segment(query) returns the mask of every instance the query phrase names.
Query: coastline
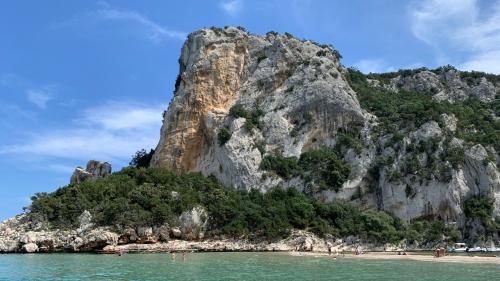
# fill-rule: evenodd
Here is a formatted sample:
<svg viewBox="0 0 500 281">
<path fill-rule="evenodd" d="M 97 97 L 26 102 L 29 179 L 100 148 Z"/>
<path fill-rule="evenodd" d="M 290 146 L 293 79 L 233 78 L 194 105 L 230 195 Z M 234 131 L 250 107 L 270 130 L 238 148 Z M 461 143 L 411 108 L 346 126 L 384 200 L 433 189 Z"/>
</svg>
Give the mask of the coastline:
<svg viewBox="0 0 500 281">
<path fill-rule="evenodd" d="M 368 260 L 399 260 L 397 261 L 405 260 L 409 261 L 432 262 L 457 263 L 474 264 L 500 264 L 500 256 L 496 257 L 492 256 L 476 256 L 448 255 L 443 257 L 437 258 L 432 254 L 428 255 L 422 254 L 424 252 L 416 253 L 408 252 L 407 255 L 398 255 L 397 252 L 368 252 L 360 255 L 356 255 L 351 253 L 343 255 L 338 255 L 336 259 L 345 259 Z M 318 257 L 335 259 L 333 253 L 331 256 L 326 253 L 318 252 L 289 252 L 289 255 L 293 256 L 310 257 Z M 433 253 L 430 250 L 429 253 Z"/>
</svg>

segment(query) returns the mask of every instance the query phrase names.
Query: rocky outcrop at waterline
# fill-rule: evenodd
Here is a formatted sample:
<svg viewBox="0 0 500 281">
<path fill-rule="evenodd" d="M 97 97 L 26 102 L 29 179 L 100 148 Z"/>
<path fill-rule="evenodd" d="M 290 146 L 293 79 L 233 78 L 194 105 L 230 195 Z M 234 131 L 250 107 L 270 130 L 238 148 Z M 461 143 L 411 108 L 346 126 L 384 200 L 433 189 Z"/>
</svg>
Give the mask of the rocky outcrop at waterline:
<svg viewBox="0 0 500 281">
<path fill-rule="evenodd" d="M 288 238 L 277 241 L 251 241 L 243 239 L 230 239 L 222 237 L 213 237 L 205 239 L 192 238 L 204 234 L 200 232 L 192 233 L 193 229 L 202 230 L 206 220 L 196 222 L 197 218 L 192 217 L 178 227 L 171 227 L 167 225 L 151 227 L 145 226 L 123 229 L 100 227 L 94 227 L 87 223 L 88 213 L 84 212 L 80 217 L 81 221 L 79 228 L 74 230 L 50 230 L 42 223 L 33 221 L 29 216 L 20 215 L 0 223 L 0 253 L 46 253 L 57 252 L 144 253 L 182 251 L 206 251 L 210 252 L 225 251 L 303 251 L 328 252 L 328 248 L 338 252 L 344 251 L 349 252 L 355 251 L 356 247 L 362 245 L 365 250 L 393 250 L 401 249 L 403 245 L 397 245 L 366 243 L 355 237 L 348 237 L 344 239 L 329 237 L 321 238 L 309 232 L 300 230 L 293 230 Z M 190 214 L 184 216 L 195 216 L 205 211 L 198 207 L 189 212 Z"/>
<path fill-rule="evenodd" d="M 134 228 L 128 227 L 122 229 L 114 227 L 98 227 L 93 224 L 91 214 L 85 210 L 79 217 L 79 227 L 75 229 L 64 230 L 51 228 L 47 222 L 25 214 L 20 215 L 0 223 L 0 253 L 17 252 L 33 253 L 38 252 L 56 252 L 60 251 L 71 252 L 83 252 L 98 251 L 110 246 L 116 246 L 128 244 L 153 244 L 181 238 L 192 240 L 199 240 L 203 238 L 208 218 L 205 210 L 201 207 L 197 206 L 181 215 L 179 219 L 179 225 L 171 227 L 167 224 L 159 226 L 139 226 Z"/>
</svg>

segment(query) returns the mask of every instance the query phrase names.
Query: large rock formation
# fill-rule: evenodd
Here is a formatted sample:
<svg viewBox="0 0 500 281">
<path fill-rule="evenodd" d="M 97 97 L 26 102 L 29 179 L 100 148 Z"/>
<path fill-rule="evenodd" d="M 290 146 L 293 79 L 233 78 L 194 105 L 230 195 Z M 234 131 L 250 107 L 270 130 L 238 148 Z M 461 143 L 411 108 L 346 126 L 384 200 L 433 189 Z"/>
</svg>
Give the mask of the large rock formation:
<svg viewBox="0 0 500 281">
<path fill-rule="evenodd" d="M 319 45 L 309 41 L 301 41 L 288 35 L 280 35 L 270 32 L 265 37 L 255 36 L 236 28 L 204 29 L 190 34 L 182 49 L 180 61 L 180 73 L 176 85 L 175 95 L 164 117 L 160 140 L 152 160 L 152 165 L 164 167 L 181 172 L 197 170 L 207 175 L 215 174 L 223 184 L 248 189 L 254 187 L 263 188 L 277 184 L 272 180 L 261 182 L 262 172 L 258 169 L 262 158 L 259 146 L 270 152 L 279 152 L 287 156 L 299 156 L 304 149 L 324 143 L 334 138 L 338 130 L 351 130 L 364 126 L 368 115 L 361 110 L 355 95 L 343 77 L 338 55 L 331 47 Z M 229 109 L 237 103 L 250 110 L 262 110 L 262 127 L 249 130 L 242 118 L 228 118 Z M 231 130 L 231 138 L 224 146 L 219 145 L 217 135 L 224 128 Z M 289 135 L 294 130 L 294 137 Z"/>
<path fill-rule="evenodd" d="M 426 69 L 409 70 L 401 73 L 402 74 L 394 73 L 395 77 L 390 79 L 386 85 L 377 80 L 370 81 L 376 86 L 380 86 L 395 91 L 403 90 L 424 93 L 432 93 L 436 100 L 454 102 L 463 101 L 470 97 L 475 97 L 484 102 L 491 102 L 495 100 L 497 92 L 500 92 L 500 83 L 495 83 L 481 76 L 461 78 L 461 72 L 450 66 L 439 68 L 433 71 Z"/>
<path fill-rule="evenodd" d="M 264 156 L 270 154 L 299 157 L 303 152 L 322 145 L 335 146 L 339 132 L 352 132 L 361 135 L 363 145 L 359 150 L 345 149 L 343 158 L 351 167 L 351 176 L 339 191 L 324 191 L 316 195 L 325 200 L 342 199 L 368 208 L 384 210 L 406 220 L 428 217 L 438 217 L 450 223 L 464 224 L 463 209 L 464 201 L 473 196 L 500 197 L 500 178 L 495 161 L 491 162 L 488 154 L 499 155 L 492 147 L 467 144 L 456 138 L 450 144 L 444 141 L 446 135 L 457 130 L 458 118 L 452 114 L 442 114 L 440 123 L 432 121 L 410 130 L 406 129 L 398 132 L 406 137 L 396 144 L 387 145 L 393 134 L 377 135 L 371 133 L 377 125 L 377 118 L 361 108 L 356 94 L 351 88 L 346 78 L 347 71 L 339 62 L 339 54 L 330 47 L 271 32 L 264 37 L 252 35 L 240 29 L 231 27 L 223 29 L 204 29 L 190 34 L 181 51 L 180 66 L 174 97 L 165 113 L 159 142 L 151 162 L 153 166 L 165 167 L 178 172 L 199 171 L 206 175 L 214 175 L 225 185 L 246 189 L 257 188 L 263 191 L 276 185 L 293 186 L 303 190 L 307 186 L 301 178 L 284 179 L 261 170 L 260 165 Z M 435 100 L 459 102 L 473 96 L 486 103 L 494 102 L 500 85 L 483 77 L 462 77 L 462 73 L 450 67 L 444 67 L 437 71 L 422 70 L 391 74 L 391 79 L 367 80 L 372 86 L 395 91 L 410 91 L 420 93 L 432 93 Z M 465 163 L 454 167 L 445 159 L 441 159 L 444 150 L 454 145 L 465 152 Z M 248 127 L 249 119 L 229 112 L 235 105 L 259 116 L 261 122 Z M 410 151 L 413 146 L 434 141 L 437 146 L 433 151 L 423 152 Z M 370 171 L 382 156 L 393 161 L 376 169 L 379 176 L 375 181 Z M 435 172 L 412 171 L 410 164 L 424 167 Z M 500 214 L 500 200 L 496 199 L 495 214 Z"/>
<path fill-rule="evenodd" d="M 86 181 L 91 180 L 95 180 L 100 178 L 104 178 L 111 174 L 112 169 L 110 164 L 106 162 L 99 161 L 93 160 L 87 162 L 86 170 L 81 167 L 77 167 L 72 175 L 70 179 L 70 184 L 77 184 Z"/>
</svg>

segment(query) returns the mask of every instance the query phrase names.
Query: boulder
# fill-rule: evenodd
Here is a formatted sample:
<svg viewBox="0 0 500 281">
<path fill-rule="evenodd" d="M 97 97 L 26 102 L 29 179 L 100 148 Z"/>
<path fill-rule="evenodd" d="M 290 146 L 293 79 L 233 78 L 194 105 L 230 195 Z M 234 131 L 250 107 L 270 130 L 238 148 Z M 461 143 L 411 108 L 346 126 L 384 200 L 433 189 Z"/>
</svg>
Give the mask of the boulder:
<svg viewBox="0 0 500 281">
<path fill-rule="evenodd" d="M 73 173 L 70 179 L 70 184 L 78 184 L 92 179 L 92 174 L 88 172 L 81 167 L 77 167 Z"/>
<path fill-rule="evenodd" d="M 92 222 L 92 216 L 89 211 L 85 210 L 79 217 L 78 219 L 79 221 L 79 228 L 77 229 L 77 233 L 81 233 L 86 231 L 92 228 L 94 225 Z"/>
<path fill-rule="evenodd" d="M 115 233 L 107 230 L 103 228 L 98 228 L 89 232 L 89 233 L 82 237 L 83 241 L 81 247 L 78 249 L 81 251 L 92 251 L 104 249 L 103 248 L 108 245 L 116 245 L 118 241 L 118 235 Z"/>
<path fill-rule="evenodd" d="M 91 160 L 87 162 L 86 171 L 92 174 L 93 179 L 104 178 L 110 175 L 112 171 L 112 168 L 110 163 L 105 162 L 93 160 Z"/>
<path fill-rule="evenodd" d="M 99 179 L 107 177 L 111 174 L 112 168 L 110 164 L 106 162 L 98 161 L 94 160 L 90 160 L 87 164 L 86 169 L 79 167 L 76 168 L 70 180 L 70 184 L 78 184 L 86 181 Z"/>
<path fill-rule="evenodd" d="M 121 244 L 134 243 L 138 240 L 138 236 L 136 230 L 132 228 L 126 228 L 123 233 L 120 237 L 118 243 Z"/>
<path fill-rule="evenodd" d="M 9 253 L 16 252 L 18 249 L 18 242 L 15 240 L 5 239 L 1 239 L 0 237 L 0 253 Z"/>
<path fill-rule="evenodd" d="M 137 234 L 141 243 L 146 243 L 144 244 L 150 243 L 154 243 L 158 242 L 158 236 L 153 233 L 153 228 L 151 227 L 141 226 L 137 228 Z"/>
<path fill-rule="evenodd" d="M 34 253 L 39 251 L 37 244 L 33 243 L 30 243 L 23 245 L 21 250 L 26 253 Z"/>
<path fill-rule="evenodd" d="M 32 243 L 36 242 L 37 238 L 35 233 L 31 232 L 28 232 L 19 237 L 19 243 L 24 244 Z"/>
<path fill-rule="evenodd" d="M 458 118 L 453 114 L 446 114 L 444 113 L 440 116 L 446 129 L 452 132 L 455 132 L 457 128 L 458 120 Z"/>
<path fill-rule="evenodd" d="M 169 239 L 169 235 L 170 229 L 168 224 L 164 224 L 164 225 L 157 227 L 154 230 L 155 235 L 159 238 L 160 241 L 168 241 Z"/>
<path fill-rule="evenodd" d="M 187 240 L 203 239 L 206 229 L 208 219 L 208 215 L 205 209 L 200 206 L 198 206 L 188 211 L 183 212 L 179 218 L 181 223 L 181 227 L 182 237 Z"/>
<path fill-rule="evenodd" d="M 178 227 L 174 227 L 170 229 L 170 233 L 172 238 L 178 239 L 182 237 L 182 232 Z"/>
</svg>

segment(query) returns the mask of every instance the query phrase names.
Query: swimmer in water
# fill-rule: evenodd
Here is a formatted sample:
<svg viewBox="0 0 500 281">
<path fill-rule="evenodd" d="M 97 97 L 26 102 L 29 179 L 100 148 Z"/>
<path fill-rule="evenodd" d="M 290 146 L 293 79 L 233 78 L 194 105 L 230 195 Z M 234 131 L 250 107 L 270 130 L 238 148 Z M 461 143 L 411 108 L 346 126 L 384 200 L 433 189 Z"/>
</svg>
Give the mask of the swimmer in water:
<svg viewBox="0 0 500 281">
<path fill-rule="evenodd" d="M 176 256 L 175 252 L 172 252 L 171 255 L 171 260 L 174 261 L 176 260 Z"/>
<path fill-rule="evenodd" d="M 182 260 L 185 261 L 186 261 L 186 252 L 183 252 L 182 255 Z"/>
</svg>

